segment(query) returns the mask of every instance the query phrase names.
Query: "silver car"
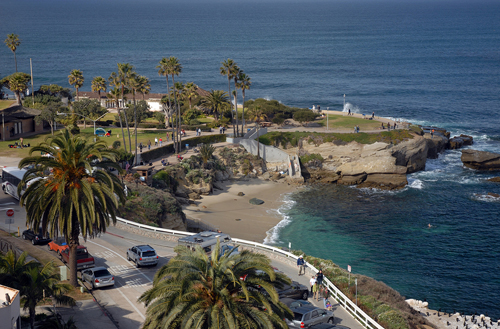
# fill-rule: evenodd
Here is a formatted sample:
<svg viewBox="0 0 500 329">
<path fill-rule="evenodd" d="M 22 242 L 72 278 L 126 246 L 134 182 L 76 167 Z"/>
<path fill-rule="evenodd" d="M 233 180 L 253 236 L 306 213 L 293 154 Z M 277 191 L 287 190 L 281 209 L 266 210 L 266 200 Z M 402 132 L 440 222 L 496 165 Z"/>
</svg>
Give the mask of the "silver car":
<svg viewBox="0 0 500 329">
<path fill-rule="evenodd" d="M 287 324 L 290 328 L 309 328 L 310 326 L 322 323 L 334 324 L 334 317 L 333 312 L 316 307 L 313 305 L 305 305 L 303 306 L 291 309 L 294 315 L 294 319 L 292 321 L 286 320 Z"/>
<path fill-rule="evenodd" d="M 140 245 L 127 249 L 127 261 L 133 261 L 137 267 L 148 265 L 156 266 L 158 264 L 159 258 L 155 251 L 151 246 L 147 245 Z"/>
<path fill-rule="evenodd" d="M 115 284 L 114 277 L 105 267 L 97 267 L 93 268 L 87 269 L 81 272 L 82 276 L 82 281 L 90 283 L 93 289 L 107 286 L 111 286 Z"/>
</svg>

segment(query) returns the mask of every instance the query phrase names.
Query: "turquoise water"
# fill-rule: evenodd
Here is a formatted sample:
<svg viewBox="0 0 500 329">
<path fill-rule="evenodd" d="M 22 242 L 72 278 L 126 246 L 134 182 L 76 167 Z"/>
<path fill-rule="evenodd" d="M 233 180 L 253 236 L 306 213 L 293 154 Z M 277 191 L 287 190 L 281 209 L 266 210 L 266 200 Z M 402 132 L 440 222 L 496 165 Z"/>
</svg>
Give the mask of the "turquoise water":
<svg viewBox="0 0 500 329">
<path fill-rule="evenodd" d="M 0 37 L 15 32 L 23 41 L 17 52 L 19 70 L 29 72 L 29 58 L 33 59 L 35 85 L 54 83 L 69 87 L 67 76 L 72 69 L 81 69 L 86 79 L 82 90 L 89 90 L 92 76 L 108 77 L 118 62 L 130 62 L 138 72 L 151 78 L 152 92 L 166 92 L 165 78 L 158 76 L 155 66 L 162 57 L 177 56 L 184 68 L 177 81 L 193 81 L 204 89 L 227 89 L 227 80 L 219 74 L 220 61 L 232 57 L 253 80 L 246 99 L 261 97 L 276 99 L 288 105 L 306 107 L 317 105 L 334 110 L 343 109 L 343 94 L 356 112 L 404 119 L 421 124 L 433 124 L 449 129 L 453 134 L 466 133 L 474 136 L 476 149 L 500 152 L 500 2 L 496 1 L 292 1 L 209 1 L 144 1 L 138 2 L 45 0 L 3 0 L 0 9 Z M 313 188 L 294 194 L 283 213 L 287 216 L 274 238 L 275 243 L 303 250 L 307 253 L 331 259 L 345 268 L 349 263 L 355 273 L 362 273 L 383 281 L 409 297 L 428 300 L 433 308 L 487 313 L 500 318 L 499 294 L 499 203 L 481 195 L 490 192 L 500 193 L 500 186 L 484 182 L 492 173 L 476 173 L 461 166 L 459 151 L 450 151 L 428 162 L 426 171 L 410 175 L 410 185 L 401 192 L 375 192 L 335 186 Z M 13 55 L 7 47 L 0 45 L 0 77 L 14 72 Z"/>
</svg>

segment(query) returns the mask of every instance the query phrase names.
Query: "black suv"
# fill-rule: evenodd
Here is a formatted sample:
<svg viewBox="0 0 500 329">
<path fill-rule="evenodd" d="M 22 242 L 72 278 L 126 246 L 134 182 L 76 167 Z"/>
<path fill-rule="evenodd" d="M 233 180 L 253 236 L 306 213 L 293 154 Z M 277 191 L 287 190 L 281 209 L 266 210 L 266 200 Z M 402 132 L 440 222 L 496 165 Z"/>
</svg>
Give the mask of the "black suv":
<svg viewBox="0 0 500 329">
<path fill-rule="evenodd" d="M 39 228 L 38 233 L 35 233 L 33 230 L 29 229 L 22 232 L 22 238 L 25 240 L 31 240 L 31 241 L 33 245 L 47 243 L 51 241 L 51 240 L 48 235 L 48 234 L 44 237 L 42 234 L 42 228 Z"/>
</svg>

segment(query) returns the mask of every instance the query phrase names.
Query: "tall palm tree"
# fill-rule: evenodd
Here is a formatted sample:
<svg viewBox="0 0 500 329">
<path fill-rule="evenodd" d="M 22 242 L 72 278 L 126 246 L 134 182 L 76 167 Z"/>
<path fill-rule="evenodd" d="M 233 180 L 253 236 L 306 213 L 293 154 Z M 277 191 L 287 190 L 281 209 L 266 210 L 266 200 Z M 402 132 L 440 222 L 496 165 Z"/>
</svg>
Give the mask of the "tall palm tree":
<svg viewBox="0 0 500 329">
<path fill-rule="evenodd" d="M 240 73 L 243 73 L 243 69 L 242 71 L 236 64 L 233 68 L 232 72 L 232 76 L 234 80 L 234 103 L 236 119 L 235 121 L 236 129 L 236 133 L 238 137 L 239 135 L 238 114 L 237 103 L 237 84 Z"/>
<path fill-rule="evenodd" d="M 142 99 L 144 102 L 145 98 L 145 95 L 150 93 L 151 88 L 150 81 L 146 76 L 139 76 L 138 80 L 139 78 L 140 85 L 138 89 L 138 93 L 139 91 L 142 95 Z"/>
<path fill-rule="evenodd" d="M 98 93 L 99 104 L 101 104 L 101 91 L 105 92 L 107 91 L 107 87 L 106 80 L 101 76 L 96 76 L 98 77 L 94 77 L 91 83 L 91 90 Z"/>
<path fill-rule="evenodd" d="M 118 80 L 120 84 L 122 97 L 122 104 L 124 108 L 126 108 L 125 103 L 125 97 L 124 95 L 129 92 L 126 88 L 127 84 L 128 86 L 128 81 L 130 77 L 133 72 L 134 67 L 131 64 L 127 63 L 118 63 Z M 127 130 L 128 134 L 129 144 L 129 149 L 132 150 L 131 143 L 131 139 L 130 132 L 127 115 L 126 116 L 126 111 L 123 111 L 124 116 Z"/>
<path fill-rule="evenodd" d="M 220 63 L 223 65 L 220 68 L 220 74 L 224 76 L 227 76 L 228 82 L 228 95 L 231 95 L 230 82 L 233 77 L 235 69 L 237 65 L 233 60 L 228 58 L 228 59 Z M 232 118 L 233 130 L 233 134 L 236 135 L 236 132 L 234 124 L 234 116 L 232 107 L 232 103 L 230 103 L 231 114 Z"/>
<path fill-rule="evenodd" d="M 20 183 L 22 187 L 27 186 L 25 193 L 20 198 L 20 205 L 26 208 L 26 222 L 31 227 L 41 227 L 44 233 L 50 228 L 50 236 L 54 237 L 59 235 L 64 236 L 69 247 L 69 254 L 70 284 L 77 287 L 77 251 L 80 233 L 85 240 L 105 231 L 111 220 L 115 224 L 117 210 L 120 203 L 124 203 L 124 195 L 123 186 L 117 175 L 110 172 L 110 168 L 122 171 L 117 161 L 118 155 L 116 150 L 108 148 L 106 142 L 102 140 L 91 142 L 78 135 L 74 136 L 66 129 L 56 136 L 48 136 L 45 141 L 30 149 L 30 156 L 20 160 L 19 168 L 30 166 Z M 40 152 L 49 156 L 41 156 Z"/>
<path fill-rule="evenodd" d="M 30 79 L 30 75 L 22 72 L 17 72 L 6 77 L 0 80 L 0 85 L 4 85 L 8 87 L 15 94 L 18 105 L 22 105 L 21 94 L 25 92 L 28 88 L 28 84 Z"/>
<path fill-rule="evenodd" d="M 167 100 L 166 106 L 163 107 L 165 116 L 165 120 L 167 127 L 169 124 L 168 122 L 172 116 L 172 106 L 170 97 L 169 78 L 170 70 L 170 66 L 169 59 L 163 57 L 157 66 L 159 76 L 165 76 L 166 78 L 168 102 Z M 177 134 L 174 126 L 174 122 L 172 122 L 173 137 L 172 140 L 175 149 L 177 143 L 175 142 Z"/>
<path fill-rule="evenodd" d="M 14 53 L 15 63 L 15 72 L 18 72 L 17 66 L 16 51 L 18 46 L 20 45 L 21 41 L 19 38 L 19 36 L 13 33 L 8 35 L 7 34 L 7 39 L 4 40 L 4 42 L 10 50 Z"/>
<path fill-rule="evenodd" d="M 47 296 L 52 296 L 59 305 L 64 305 L 75 306 L 75 301 L 73 298 L 63 295 L 71 289 L 71 285 L 67 284 L 59 283 L 60 277 L 53 262 L 49 262 L 42 266 L 39 262 L 33 261 L 26 262 L 27 252 L 23 252 L 18 258 L 11 249 L 6 255 L 0 255 L 0 284 L 7 285 L 20 291 L 21 300 L 25 310 L 29 309 L 31 328 L 34 328 L 35 310 L 36 306 Z"/>
<path fill-rule="evenodd" d="M 245 250 L 238 254 L 231 253 L 219 254 L 220 246 L 219 241 L 209 257 L 199 245 L 194 251 L 183 246 L 176 247 L 177 256 L 172 259 L 155 274 L 152 288 L 142 294 L 139 300 L 147 305 L 147 315 L 143 328 L 201 328 L 287 328 L 284 318 L 292 319 L 293 314 L 279 299 L 276 289 L 291 281 L 284 274 L 275 272 L 268 257 L 264 255 Z M 261 288 L 267 292 L 263 295 Z M 239 279 L 246 276 L 245 280 Z"/>
<path fill-rule="evenodd" d="M 255 121 L 256 122 L 257 130 L 257 157 L 260 158 L 260 149 L 259 134 L 260 122 L 268 119 L 267 115 L 263 112 L 261 106 L 255 106 L 250 112 L 251 120 Z"/>
<path fill-rule="evenodd" d="M 186 98 L 189 102 L 189 107 L 191 110 L 192 106 L 192 98 L 196 96 L 197 94 L 196 92 L 198 88 L 198 86 L 192 82 L 188 82 L 184 87 L 184 91 Z"/>
<path fill-rule="evenodd" d="M 202 102 L 205 106 L 211 109 L 214 113 L 215 119 L 219 121 L 219 114 L 223 113 L 222 112 L 222 109 L 225 107 L 228 102 L 228 97 L 225 91 L 219 90 L 214 90 L 212 89 L 208 96 L 203 97 Z"/>
<path fill-rule="evenodd" d="M 127 152 L 127 150 L 125 136 L 124 130 L 122 122 L 122 118 L 119 104 L 119 100 L 121 95 L 121 91 L 119 87 L 110 82 L 110 84 L 114 85 L 113 89 L 110 90 L 109 94 L 107 94 L 108 99 L 113 99 L 115 102 L 119 119 L 121 131 L 122 131 L 123 144 L 125 152 Z M 132 152 L 131 148 L 130 151 Z"/>
<path fill-rule="evenodd" d="M 137 119 L 136 98 L 135 99 L 136 92 L 140 87 L 141 89 L 141 76 L 139 76 L 134 72 L 129 75 L 128 81 L 127 79 L 128 87 L 128 88 L 132 90 L 133 99 L 134 111 L 134 123 L 135 145 L 135 156 L 134 161 L 136 166 L 137 164 L 137 144 L 138 146 L 137 139 L 137 130 L 138 124 Z"/>
<path fill-rule="evenodd" d="M 242 132 L 244 135 L 245 117 L 245 113 L 244 109 L 245 101 L 245 90 L 251 89 L 250 88 L 251 84 L 251 80 L 249 76 L 241 71 L 239 75 L 238 80 L 237 86 L 242 92 L 243 103 L 242 114 Z"/>
<path fill-rule="evenodd" d="M 78 92 L 80 87 L 82 87 L 84 82 L 84 78 L 81 70 L 73 69 L 68 77 L 69 84 L 74 86 L 76 90 L 76 94 L 77 102 L 79 99 L 79 94 Z"/>
<path fill-rule="evenodd" d="M 173 57 L 169 57 L 167 69 L 170 75 L 171 75 L 174 92 L 174 101 L 176 105 L 177 109 L 177 120 L 176 127 L 177 125 L 178 142 L 178 146 L 175 148 L 178 154 L 181 150 L 181 146 L 182 138 L 179 133 L 180 131 L 180 105 L 177 99 L 176 90 L 176 88 L 174 76 L 179 76 L 179 75 L 182 71 L 182 67 L 177 58 L 172 56 Z"/>
</svg>

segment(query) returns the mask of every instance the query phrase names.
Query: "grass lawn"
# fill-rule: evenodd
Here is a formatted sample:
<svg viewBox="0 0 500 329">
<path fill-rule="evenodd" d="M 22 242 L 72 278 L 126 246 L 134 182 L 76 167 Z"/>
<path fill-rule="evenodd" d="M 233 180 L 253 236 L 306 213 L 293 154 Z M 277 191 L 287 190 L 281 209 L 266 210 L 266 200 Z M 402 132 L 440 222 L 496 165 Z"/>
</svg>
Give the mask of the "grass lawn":
<svg viewBox="0 0 500 329">
<path fill-rule="evenodd" d="M 209 123 L 215 120 L 213 119 L 215 118 L 210 117 L 207 117 L 203 118 L 197 118 L 198 121 L 203 124 L 205 123 Z"/>
<path fill-rule="evenodd" d="M 8 141 L 0 141 L 0 148 L 2 156 L 9 157 L 23 158 L 29 155 L 30 148 L 9 148 L 8 145 L 20 141 L 18 140 L 12 140 Z M 151 130 L 138 130 L 138 143 L 142 142 L 146 147 L 149 140 L 153 146 L 155 137 L 161 138 L 166 141 L 166 132 L 147 132 Z M 110 147 L 114 141 L 119 140 L 123 145 L 123 140 L 121 130 L 120 128 L 111 128 L 112 132 L 111 137 L 101 137 Z M 29 143 L 32 147 L 44 141 L 46 137 L 50 136 L 50 132 L 46 133 L 24 138 L 23 142 L 25 145 Z M 80 135 L 91 140 L 93 135 L 93 127 L 87 127 L 86 129 L 80 128 Z M 135 146 L 135 136 L 133 135 L 133 129 L 131 129 L 132 150 Z M 127 150 L 129 150 L 129 144 L 126 129 L 124 129 L 126 137 Z M 106 127 L 104 127 L 105 131 L 110 130 Z M 56 135 L 59 132 L 55 132 Z"/>
<path fill-rule="evenodd" d="M 16 103 L 16 101 L 14 100 L 0 100 L 0 110 L 2 110 Z"/>
<path fill-rule="evenodd" d="M 354 126 L 358 125 L 361 131 L 366 130 L 373 130 L 377 129 L 381 126 L 381 122 L 349 116 L 337 115 L 328 115 L 328 128 L 337 129 L 354 129 Z M 326 127 L 327 118 L 325 118 L 317 122 Z"/>
</svg>

